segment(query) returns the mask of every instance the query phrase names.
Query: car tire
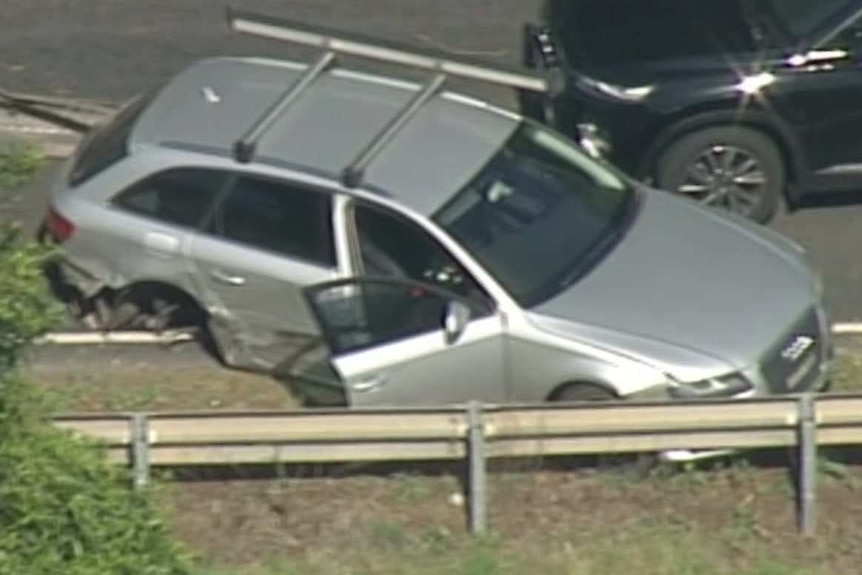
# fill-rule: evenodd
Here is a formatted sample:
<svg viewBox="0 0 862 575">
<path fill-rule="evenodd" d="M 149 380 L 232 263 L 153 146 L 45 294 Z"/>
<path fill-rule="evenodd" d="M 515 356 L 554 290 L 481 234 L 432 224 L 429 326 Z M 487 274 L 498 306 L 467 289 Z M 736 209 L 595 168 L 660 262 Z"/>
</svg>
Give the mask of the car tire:
<svg viewBox="0 0 862 575">
<path fill-rule="evenodd" d="M 592 463 L 595 468 L 601 472 L 608 472 L 633 476 L 640 478 L 647 477 L 659 462 L 658 455 L 653 453 L 638 453 L 630 454 L 597 455 Z M 552 402 L 601 402 L 620 401 L 620 398 L 607 388 L 592 383 L 573 383 L 564 386 L 552 396 Z"/>
<path fill-rule="evenodd" d="M 786 183 L 785 166 L 780 151 L 771 138 L 754 129 L 737 126 L 718 126 L 704 129 L 684 135 L 669 145 L 660 156 L 656 169 L 656 182 L 658 188 L 686 196 L 712 206 L 723 208 L 760 223 L 765 223 L 773 218 L 781 204 Z"/>
<path fill-rule="evenodd" d="M 577 383 L 564 386 L 553 396 L 553 400 L 557 402 L 573 402 L 596 401 L 614 401 L 618 400 L 617 396 L 607 389 L 598 385 L 586 383 Z"/>
</svg>

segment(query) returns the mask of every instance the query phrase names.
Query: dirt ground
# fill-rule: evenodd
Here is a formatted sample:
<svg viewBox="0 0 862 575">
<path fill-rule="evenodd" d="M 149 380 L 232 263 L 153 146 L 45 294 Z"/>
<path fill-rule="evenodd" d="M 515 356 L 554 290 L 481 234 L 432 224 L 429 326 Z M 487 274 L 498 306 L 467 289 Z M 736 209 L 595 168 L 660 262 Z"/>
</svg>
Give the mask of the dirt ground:
<svg viewBox="0 0 862 575">
<path fill-rule="evenodd" d="M 797 530 L 793 486 L 787 469 L 773 464 L 764 468 L 738 462 L 724 468 L 672 471 L 661 468 L 646 479 L 579 469 L 531 469 L 529 464 L 510 464 L 492 475 L 490 491 L 490 526 L 499 545 L 514 556 L 532 558 L 541 566 L 552 557 L 590 557 L 606 545 L 626 553 L 685 545 L 702 547 L 695 552 L 714 557 L 715 573 L 733 572 L 774 558 L 783 563 L 826 575 L 856 575 L 862 562 L 862 482 L 862 468 L 840 467 L 840 473 L 822 474 L 818 492 L 817 535 L 805 539 Z M 435 544 L 454 548 L 468 541 L 465 510 L 459 482 L 452 475 L 392 474 L 373 475 L 354 473 L 344 476 L 309 468 L 292 470 L 283 479 L 183 482 L 170 485 L 165 495 L 172 508 L 174 526 L 180 538 L 198 552 L 203 563 L 227 567 L 271 566 L 289 557 L 293 562 L 317 564 L 329 557 L 323 569 L 333 572 L 330 563 L 355 566 L 344 572 L 363 573 L 357 566 L 366 560 L 369 552 L 397 554 L 427 546 L 434 555 Z"/>
</svg>

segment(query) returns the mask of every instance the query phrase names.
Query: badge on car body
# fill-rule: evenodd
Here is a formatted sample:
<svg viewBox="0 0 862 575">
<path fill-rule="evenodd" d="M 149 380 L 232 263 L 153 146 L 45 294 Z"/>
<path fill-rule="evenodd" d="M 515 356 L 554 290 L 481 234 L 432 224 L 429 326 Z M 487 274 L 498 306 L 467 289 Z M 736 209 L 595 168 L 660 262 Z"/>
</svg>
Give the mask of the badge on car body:
<svg viewBox="0 0 862 575">
<path fill-rule="evenodd" d="M 815 343 L 815 339 L 809 336 L 799 335 L 794 338 L 787 346 L 782 349 L 781 355 L 786 361 L 794 362 L 798 361 Z"/>
</svg>

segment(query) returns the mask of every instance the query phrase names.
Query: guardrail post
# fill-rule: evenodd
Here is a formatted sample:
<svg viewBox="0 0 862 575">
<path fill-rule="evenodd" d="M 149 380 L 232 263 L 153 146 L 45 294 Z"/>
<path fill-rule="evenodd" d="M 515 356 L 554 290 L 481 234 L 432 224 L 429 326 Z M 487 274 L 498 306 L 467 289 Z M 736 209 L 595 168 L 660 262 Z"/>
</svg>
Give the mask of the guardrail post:
<svg viewBox="0 0 862 575">
<path fill-rule="evenodd" d="M 149 458 L 149 423 L 146 414 L 140 413 L 134 413 L 131 418 L 132 458 L 132 462 L 134 485 L 135 489 L 140 489 L 148 484 L 150 479 Z"/>
<path fill-rule="evenodd" d="M 469 464 L 468 485 L 469 507 L 469 522 L 471 533 L 476 534 L 484 533 L 487 529 L 487 503 L 486 450 L 484 424 L 482 414 L 482 407 L 479 402 L 473 401 L 468 404 L 468 452 Z"/>
<path fill-rule="evenodd" d="M 799 453 L 798 487 L 799 507 L 799 522 L 802 533 L 807 536 L 813 535 L 816 527 L 816 490 L 817 468 L 817 427 L 815 407 L 813 395 L 805 392 L 799 399 L 799 437 L 798 441 Z"/>
</svg>

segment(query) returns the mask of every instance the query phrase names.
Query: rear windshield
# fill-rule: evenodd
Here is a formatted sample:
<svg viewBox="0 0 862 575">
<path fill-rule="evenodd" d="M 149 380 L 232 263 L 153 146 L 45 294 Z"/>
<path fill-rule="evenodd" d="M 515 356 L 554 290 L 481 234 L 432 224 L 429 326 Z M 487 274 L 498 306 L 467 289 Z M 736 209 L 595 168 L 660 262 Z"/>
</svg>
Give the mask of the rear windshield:
<svg viewBox="0 0 862 575">
<path fill-rule="evenodd" d="M 755 47 L 755 40 L 740 5 L 740 0 L 549 0 L 546 6 L 546 17 L 572 65 L 585 70 L 620 66 L 625 67 L 645 62 L 684 58 L 690 58 L 752 51 Z"/>
<path fill-rule="evenodd" d="M 78 151 L 69 178 L 69 184 L 74 187 L 82 183 L 117 162 L 128 154 L 128 143 L 129 135 L 137 120 L 156 94 L 155 91 L 135 100 L 124 108 L 106 125 L 91 133 Z"/>
</svg>

